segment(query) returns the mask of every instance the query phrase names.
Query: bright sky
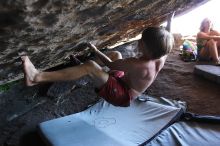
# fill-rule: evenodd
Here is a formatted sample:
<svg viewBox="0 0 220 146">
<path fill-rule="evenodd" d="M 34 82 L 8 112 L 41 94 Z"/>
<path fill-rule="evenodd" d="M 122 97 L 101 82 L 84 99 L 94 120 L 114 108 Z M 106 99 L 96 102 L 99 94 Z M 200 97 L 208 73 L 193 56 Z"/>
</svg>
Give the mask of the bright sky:
<svg viewBox="0 0 220 146">
<path fill-rule="evenodd" d="M 172 23 L 172 32 L 175 33 L 180 33 L 183 35 L 196 35 L 199 30 L 200 24 L 203 19 L 207 17 L 211 19 L 214 25 L 214 29 L 220 31 L 220 0 L 210 0 L 210 1 L 199 7 L 195 9 L 184 15 L 174 18 L 173 22 Z"/>
<path fill-rule="evenodd" d="M 214 29 L 220 31 L 220 0 L 210 0 L 210 1 L 183 15 L 175 17 L 172 22 L 172 32 L 175 33 L 180 33 L 184 36 L 192 35 L 196 35 L 198 33 L 201 21 L 205 18 L 210 18 L 214 24 Z M 121 41 L 121 42 L 114 44 L 116 45 L 110 46 L 109 47 L 109 48 L 113 48 L 119 45 L 126 43 Z M 129 40 L 130 41 L 140 39 L 141 35 L 138 35 L 138 36 L 134 38 Z M 166 26 L 166 23 L 164 23 L 163 26 Z M 126 38 L 125 41 L 128 41 Z"/>
</svg>

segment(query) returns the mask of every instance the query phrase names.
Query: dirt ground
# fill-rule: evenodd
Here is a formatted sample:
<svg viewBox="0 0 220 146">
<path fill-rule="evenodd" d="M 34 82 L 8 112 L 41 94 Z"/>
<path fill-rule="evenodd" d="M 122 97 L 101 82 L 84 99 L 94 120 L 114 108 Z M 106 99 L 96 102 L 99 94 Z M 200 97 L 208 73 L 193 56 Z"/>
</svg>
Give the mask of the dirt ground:
<svg viewBox="0 0 220 146">
<path fill-rule="evenodd" d="M 51 84 L 47 84 L 30 87 L 26 87 L 21 81 L 15 85 L 6 93 L 0 93 L 0 120 L 1 118 L 0 127 L 0 145 L 5 146 L 18 146 L 16 145 L 27 146 L 44 145 L 37 132 L 37 124 L 44 121 L 79 112 L 87 108 L 91 105 L 97 102 L 100 98 L 96 96 L 92 82 L 88 77 L 75 82 L 68 82 Z M 188 111 L 199 114 L 214 115 L 220 115 L 220 85 L 197 76 L 193 74 L 194 65 L 198 62 L 183 62 L 179 56 L 179 49 L 175 48 L 169 56 L 165 65 L 155 81 L 148 90 L 148 94 L 155 97 L 163 97 L 185 101 L 187 102 L 188 107 Z M 116 49 L 123 53 L 123 57 L 133 56 L 133 47 L 135 43 L 130 44 L 121 46 Z"/>
</svg>

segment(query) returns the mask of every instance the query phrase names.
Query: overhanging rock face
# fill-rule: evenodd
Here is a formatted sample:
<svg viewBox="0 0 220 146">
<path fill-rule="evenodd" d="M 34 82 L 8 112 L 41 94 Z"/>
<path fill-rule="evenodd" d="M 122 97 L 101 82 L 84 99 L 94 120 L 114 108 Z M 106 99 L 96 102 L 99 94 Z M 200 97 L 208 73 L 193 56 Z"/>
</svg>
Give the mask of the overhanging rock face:
<svg viewBox="0 0 220 146">
<path fill-rule="evenodd" d="M 144 27 L 161 24 L 171 12 L 175 10 L 177 14 L 182 13 L 202 4 L 209 0 L 9 0 L 0 2 L 0 84 L 23 77 L 19 55 L 28 54 L 37 68 L 46 69 L 55 66 L 64 62 L 66 57 L 72 54 L 78 55 L 84 53 L 83 50 L 79 50 L 79 43 L 91 41 L 100 48 L 117 43 L 116 42 L 126 38 L 132 38 L 141 32 Z"/>
</svg>

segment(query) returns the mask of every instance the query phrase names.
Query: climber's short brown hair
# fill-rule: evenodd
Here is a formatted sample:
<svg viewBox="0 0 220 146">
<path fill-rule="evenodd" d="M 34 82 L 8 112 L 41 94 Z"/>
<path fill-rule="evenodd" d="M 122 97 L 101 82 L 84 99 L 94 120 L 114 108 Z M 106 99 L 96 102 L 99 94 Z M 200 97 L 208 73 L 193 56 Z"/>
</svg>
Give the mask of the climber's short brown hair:
<svg viewBox="0 0 220 146">
<path fill-rule="evenodd" d="M 164 28 L 162 27 L 148 27 L 143 31 L 141 40 L 143 41 L 144 47 L 146 50 L 147 48 L 147 53 L 148 53 L 151 59 L 158 59 L 163 56 L 169 53 L 172 49 L 174 45 L 174 40 L 173 35 Z"/>
</svg>

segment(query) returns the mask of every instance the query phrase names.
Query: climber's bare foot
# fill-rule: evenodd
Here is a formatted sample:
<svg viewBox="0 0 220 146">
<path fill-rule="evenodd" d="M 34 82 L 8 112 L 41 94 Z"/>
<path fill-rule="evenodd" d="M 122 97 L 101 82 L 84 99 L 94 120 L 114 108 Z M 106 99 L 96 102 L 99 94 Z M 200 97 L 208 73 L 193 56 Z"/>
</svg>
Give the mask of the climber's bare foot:
<svg viewBox="0 0 220 146">
<path fill-rule="evenodd" d="M 28 57 L 29 56 L 22 56 L 21 58 L 23 66 L 24 76 L 26 85 L 28 86 L 32 86 L 37 84 L 35 80 L 36 77 L 39 72 L 34 66 Z"/>
</svg>

